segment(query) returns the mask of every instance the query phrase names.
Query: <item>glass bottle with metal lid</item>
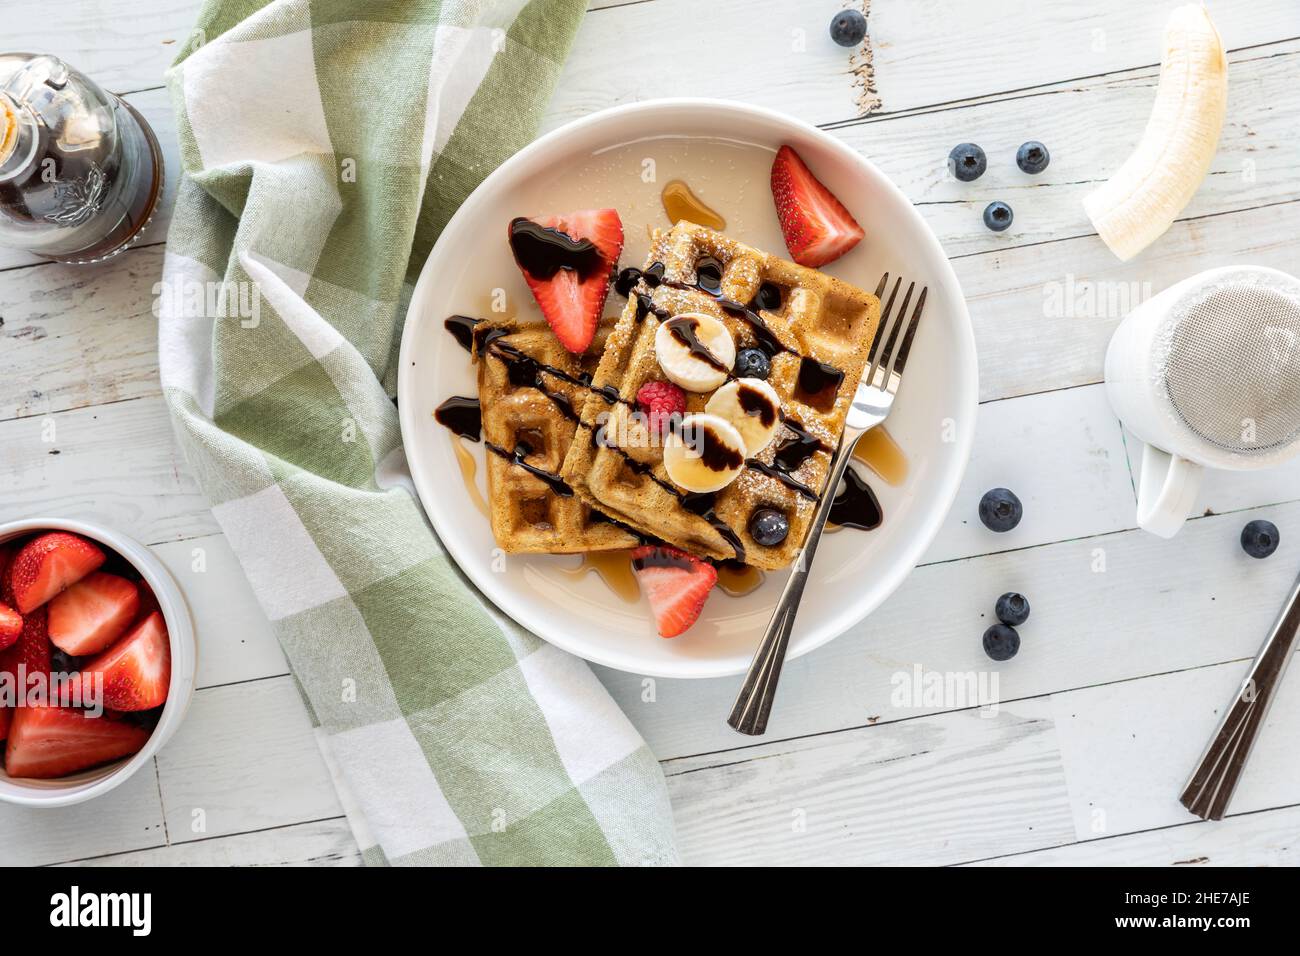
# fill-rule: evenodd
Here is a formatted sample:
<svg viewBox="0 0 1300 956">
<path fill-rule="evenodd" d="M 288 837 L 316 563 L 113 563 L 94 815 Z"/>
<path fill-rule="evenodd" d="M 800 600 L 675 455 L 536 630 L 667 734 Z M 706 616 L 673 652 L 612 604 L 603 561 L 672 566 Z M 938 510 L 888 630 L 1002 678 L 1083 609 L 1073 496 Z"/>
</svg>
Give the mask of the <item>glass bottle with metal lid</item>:
<svg viewBox="0 0 1300 956">
<path fill-rule="evenodd" d="M 133 108 L 54 56 L 19 53 L 0 54 L 0 246 L 19 248 L 52 260 L 81 263 L 101 261 L 130 247 L 152 216 L 164 181 L 160 148 L 149 126 Z"/>
</svg>

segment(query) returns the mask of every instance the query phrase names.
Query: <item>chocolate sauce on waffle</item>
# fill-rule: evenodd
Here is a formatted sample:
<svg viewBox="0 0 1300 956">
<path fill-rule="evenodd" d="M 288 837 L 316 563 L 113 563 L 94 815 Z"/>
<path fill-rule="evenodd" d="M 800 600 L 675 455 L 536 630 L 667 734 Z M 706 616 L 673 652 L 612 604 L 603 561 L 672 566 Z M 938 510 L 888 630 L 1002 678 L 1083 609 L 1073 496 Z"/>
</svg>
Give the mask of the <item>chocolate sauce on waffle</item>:
<svg viewBox="0 0 1300 956">
<path fill-rule="evenodd" d="M 518 442 L 513 453 L 491 442 L 485 441 L 485 448 L 508 460 L 514 465 L 523 469 L 548 485 L 551 491 L 561 497 L 573 497 L 574 491 L 559 475 L 531 464 L 526 460 L 533 450 L 524 442 Z"/>
<path fill-rule="evenodd" d="M 696 273 L 696 283 L 698 288 L 713 295 L 720 295 L 723 270 L 721 263 L 711 256 L 703 256 L 695 263 Z"/>
<path fill-rule="evenodd" d="M 834 406 L 839 387 L 843 380 L 844 375 L 842 371 L 835 367 L 808 357 L 802 357 L 797 382 L 796 397 L 805 404 L 823 411 L 828 411 Z"/>
<path fill-rule="evenodd" d="M 474 349 L 474 332 L 481 320 L 463 315 L 454 315 L 447 318 L 444 322 L 444 328 L 451 333 L 461 347 L 472 353 Z"/>
<path fill-rule="evenodd" d="M 545 227 L 526 218 L 518 217 L 511 221 L 509 229 L 509 243 L 517 264 L 532 278 L 544 281 L 550 279 L 562 269 L 573 271 L 583 280 L 590 278 L 605 268 L 605 260 L 596 245 L 589 239 L 575 239 L 553 228 Z"/>
<path fill-rule="evenodd" d="M 752 310 L 762 310 L 774 312 L 780 308 L 783 300 L 781 288 L 772 282 L 763 282 L 748 307 Z"/>
<path fill-rule="evenodd" d="M 454 396 L 441 404 L 434 412 L 435 419 L 456 434 L 476 442 L 481 440 L 482 426 L 481 408 L 479 399 L 460 396 Z"/>
<path fill-rule="evenodd" d="M 866 530 L 872 530 L 880 525 L 883 519 L 882 511 L 878 500 L 871 489 L 852 467 L 846 470 L 844 475 L 845 487 L 833 500 L 828 520 L 835 525 Z"/>
</svg>

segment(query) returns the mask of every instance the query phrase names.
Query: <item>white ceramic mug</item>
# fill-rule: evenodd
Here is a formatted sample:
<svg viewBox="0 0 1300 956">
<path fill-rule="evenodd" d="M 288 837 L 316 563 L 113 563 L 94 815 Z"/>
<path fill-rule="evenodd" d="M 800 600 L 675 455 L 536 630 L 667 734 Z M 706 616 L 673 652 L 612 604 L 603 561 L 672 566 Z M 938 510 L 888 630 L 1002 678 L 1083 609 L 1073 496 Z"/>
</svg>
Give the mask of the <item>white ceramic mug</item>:
<svg viewBox="0 0 1300 956">
<path fill-rule="evenodd" d="M 1203 341 L 1195 359 L 1188 359 L 1188 349 L 1171 358 L 1174 329 L 1212 293 L 1246 289 L 1273 297 L 1288 319 L 1262 333 L 1258 327 L 1233 325 L 1233 334 L 1260 336 L 1267 342 L 1262 350 L 1257 341 L 1249 348 L 1269 356 L 1270 375 L 1300 374 L 1300 338 L 1292 330 L 1300 313 L 1300 280 L 1278 270 L 1253 266 L 1229 266 L 1200 273 L 1172 286 L 1133 310 L 1122 322 L 1110 341 L 1105 362 L 1105 379 L 1109 398 L 1121 422 L 1145 444 L 1137 493 L 1137 524 L 1160 537 L 1171 537 L 1182 527 L 1195 501 L 1204 468 L 1255 470 L 1277 465 L 1300 452 L 1300 413 L 1271 407 L 1270 433 L 1284 432 L 1290 437 L 1251 449 L 1244 436 L 1252 421 L 1244 417 L 1241 447 L 1209 439 L 1180 413 L 1170 385 L 1171 369 L 1177 367 L 1183 381 L 1203 375 L 1207 390 L 1243 388 L 1249 384 L 1212 366 L 1224 342 Z"/>
</svg>

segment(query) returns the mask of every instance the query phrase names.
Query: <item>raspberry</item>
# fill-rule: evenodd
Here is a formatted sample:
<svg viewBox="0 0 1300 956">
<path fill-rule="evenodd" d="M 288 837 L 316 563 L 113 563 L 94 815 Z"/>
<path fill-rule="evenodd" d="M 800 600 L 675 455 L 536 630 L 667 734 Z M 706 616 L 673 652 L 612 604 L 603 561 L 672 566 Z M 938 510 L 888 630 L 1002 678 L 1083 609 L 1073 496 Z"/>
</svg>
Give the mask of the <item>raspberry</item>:
<svg viewBox="0 0 1300 956">
<path fill-rule="evenodd" d="M 662 434 L 674 415 L 680 415 L 686 411 L 686 395 L 680 387 L 670 381 L 650 381 L 642 385 L 636 396 L 636 402 L 647 417 L 649 427 L 658 434 Z"/>
</svg>

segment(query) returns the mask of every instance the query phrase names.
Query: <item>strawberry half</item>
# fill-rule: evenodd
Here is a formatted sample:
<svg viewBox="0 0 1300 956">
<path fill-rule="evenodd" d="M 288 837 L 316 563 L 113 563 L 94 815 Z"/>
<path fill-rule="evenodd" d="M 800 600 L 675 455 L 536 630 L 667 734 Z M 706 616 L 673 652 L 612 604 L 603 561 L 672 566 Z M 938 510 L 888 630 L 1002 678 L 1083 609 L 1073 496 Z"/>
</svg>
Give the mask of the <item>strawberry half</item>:
<svg viewBox="0 0 1300 956">
<path fill-rule="evenodd" d="M 83 682 L 82 701 L 90 699 L 95 675 L 103 675 L 103 706 L 118 711 L 132 711 L 147 710 L 160 705 L 166 700 L 170 678 L 170 651 L 167 630 L 161 613 L 154 612 L 111 647 L 84 665 L 81 672 Z"/>
<path fill-rule="evenodd" d="M 514 257 L 546 320 L 562 345 L 571 353 L 580 354 L 588 348 L 594 336 L 623 243 L 623 228 L 617 210 L 607 208 L 581 211 L 534 220 L 521 217 L 510 222 L 508 237 Z"/>
<path fill-rule="evenodd" d="M 134 582 L 118 576 L 95 571 L 55 597 L 49 603 L 48 629 L 50 641 L 57 647 L 74 657 L 98 653 L 123 634 L 135 619 L 141 604 L 141 593 Z"/>
<path fill-rule="evenodd" d="M 50 532 L 36 537 L 23 546 L 14 557 L 7 573 L 7 587 L 14 597 L 16 610 L 25 615 L 39 607 L 70 586 L 97 569 L 105 562 L 106 556 L 102 550 L 80 536 L 64 532 Z"/>
<path fill-rule="evenodd" d="M 771 186 L 776 209 L 787 247 L 794 261 L 804 266 L 816 268 L 837 259 L 852 249 L 864 236 L 864 231 L 843 205 L 812 173 L 793 149 L 784 145 L 777 152 L 771 171 Z"/>
<path fill-rule="evenodd" d="M 0 650 L 6 649 L 18 640 L 23 631 L 24 623 L 22 615 L 12 608 L 0 603 Z"/>
<path fill-rule="evenodd" d="M 128 722 L 93 717 L 76 708 L 42 705 L 16 708 L 13 713 L 5 755 L 5 768 L 10 777 L 49 778 L 58 777 L 130 755 L 140 750 L 150 736 L 150 731 Z"/>
<path fill-rule="evenodd" d="M 695 623 L 717 578 L 716 568 L 681 550 L 666 546 L 643 546 L 632 550 L 632 565 L 642 590 L 648 599 L 655 617 L 660 636 L 670 638 L 681 634 Z"/>
</svg>

